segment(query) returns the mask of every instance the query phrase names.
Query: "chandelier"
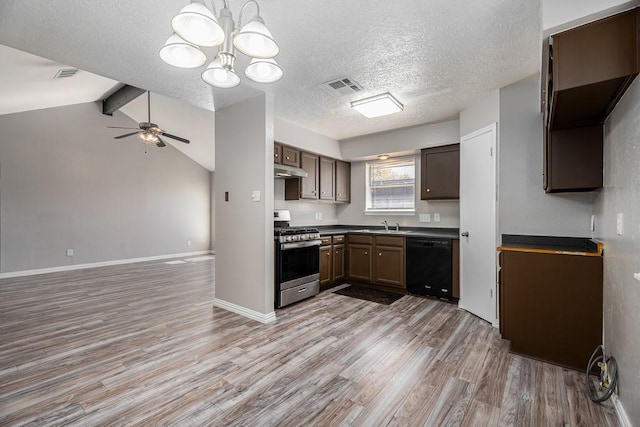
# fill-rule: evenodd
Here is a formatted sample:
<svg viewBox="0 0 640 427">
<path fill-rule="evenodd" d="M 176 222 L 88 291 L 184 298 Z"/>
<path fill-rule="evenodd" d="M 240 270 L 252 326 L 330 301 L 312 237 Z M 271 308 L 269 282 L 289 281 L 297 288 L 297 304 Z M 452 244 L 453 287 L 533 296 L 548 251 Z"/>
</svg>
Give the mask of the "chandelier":
<svg viewBox="0 0 640 427">
<path fill-rule="evenodd" d="M 208 60 L 201 47 L 218 47 L 217 54 L 201 75 L 202 79 L 211 86 L 222 88 L 231 88 L 239 85 L 240 79 L 234 68 L 237 50 L 252 58 L 245 70 L 245 76 L 256 83 L 272 83 L 281 79 L 284 73 L 273 58 L 279 53 L 279 47 L 266 27 L 261 17 L 258 3 L 254 0 L 247 1 L 240 10 L 238 24 L 234 22 L 233 17 L 228 5 L 228 0 L 224 0 L 224 6 L 217 15 L 213 1 L 210 0 L 211 10 L 198 0 L 192 0 L 170 21 L 174 32 L 159 53 L 162 60 L 170 65 L 182 68 L 196 68 L 202 66 Z M 257 13 L 246 24 L 242 25 L 243 12 L 250 3 L 257 7 Z"/>
</svg>

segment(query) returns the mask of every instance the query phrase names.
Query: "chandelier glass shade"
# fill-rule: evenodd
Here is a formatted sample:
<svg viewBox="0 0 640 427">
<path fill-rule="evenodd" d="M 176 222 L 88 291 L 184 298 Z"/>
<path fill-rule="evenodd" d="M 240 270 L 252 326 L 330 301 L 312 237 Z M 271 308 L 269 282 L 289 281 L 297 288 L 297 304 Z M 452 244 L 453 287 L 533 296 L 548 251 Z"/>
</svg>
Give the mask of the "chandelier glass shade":
<svg viewBox="0 0 640 427">
<path fill-rule="evenodd" d="M 239 85 L 240 79 L 234 69 L 236 49 L 252 59 L 245 71 L 245 76 L 256 83 L 273 83 L 283 78 L 283 71 L 273 58 L 279 53 L 279 47 L 260 15 L 259 6 L 256 0 L 250 0 L 245 3 L 240 12 L 237 26 L 228 7 L 228 0 L 224 0 L 224 6 L 217 15 L 213 2 L 210 9 L 198 0 L 192 0 L 170 21 L 174 32 L 159 53 L 162 60 L 172 66 L 183 68 L 198 68 L 206 63 L 206 56 L 200 47 L 218 47 L 218 51 L 213 60 L 202 73 L 202 78 L 206 83 L 219 88 L 231 88 Z M 242 27 L 243 12 L 250 3 L 257 7 L 257 14 Z"/>
</svg>

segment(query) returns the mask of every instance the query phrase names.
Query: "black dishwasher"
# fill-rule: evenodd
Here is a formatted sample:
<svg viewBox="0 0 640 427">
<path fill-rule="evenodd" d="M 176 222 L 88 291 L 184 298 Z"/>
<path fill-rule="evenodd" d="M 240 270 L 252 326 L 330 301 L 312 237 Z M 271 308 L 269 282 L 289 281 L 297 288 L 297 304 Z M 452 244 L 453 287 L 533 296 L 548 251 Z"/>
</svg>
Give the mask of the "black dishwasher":
<svg viewBox="0 0 640 427">
<path fill-rule="evenodd" d="M 453 299 L 452 292 L 452 239 L 419 237 L 406 237 L 406 278 L 407 290 L 411 293 L 433 296 L 448 299 Z"/>
</svg>

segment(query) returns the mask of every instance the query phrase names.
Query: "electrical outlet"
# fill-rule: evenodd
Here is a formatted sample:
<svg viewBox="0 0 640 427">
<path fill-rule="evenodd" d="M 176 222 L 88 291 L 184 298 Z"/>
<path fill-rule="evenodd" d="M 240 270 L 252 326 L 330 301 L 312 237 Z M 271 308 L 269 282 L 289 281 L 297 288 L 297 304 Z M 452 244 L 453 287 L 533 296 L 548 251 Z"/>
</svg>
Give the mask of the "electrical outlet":
<svg viewBox="0 0 640 427">
<path fill-rule="evenodd" d="M 67 249 L 66 252 L 66 256 L 70 257 L 74 255 L 74 250 L 72 249 Z"/>
<path fill-rule="evenodd" d="M 187 241 L 187 246 L 191 246 L 192 245 L 192 241 L 190 240 Z"/>
<path fill-rule="evenodd" d="M 322 217 L 322 212 L 316 212 L 315 215 L 315 219 L 318 220 L 322 220 L 323 216 Z"/>
<path fill-rule="evenodd" d="M 440 214 L 438 213 L 434 213 L 433 218 L 434 222 L 440 222 Z"/>
<path fill-rule="evenodd" d="M 431 222 L 431 214 L 420 214 L 419 217 L 419 222 L 427 223 Z"/>
</svg>

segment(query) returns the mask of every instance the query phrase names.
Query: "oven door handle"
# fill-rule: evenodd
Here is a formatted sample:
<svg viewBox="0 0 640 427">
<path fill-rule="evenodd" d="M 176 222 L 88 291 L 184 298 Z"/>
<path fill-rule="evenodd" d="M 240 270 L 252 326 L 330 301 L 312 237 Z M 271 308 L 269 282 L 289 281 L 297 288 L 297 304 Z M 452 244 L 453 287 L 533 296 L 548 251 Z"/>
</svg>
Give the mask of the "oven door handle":
<svg viewBox="0 0 640 427">
<path fill-rule="evenodd" d="M 285 250 L 292 249 L 309 247 L 316 246 L 320 246 L 321 242 L 321 240 L 312 240 L 308 241 L 303 241 L 295 242 L 281 243 L 281 247 L 280 245 L 281 250 Z"/>
</svg>

